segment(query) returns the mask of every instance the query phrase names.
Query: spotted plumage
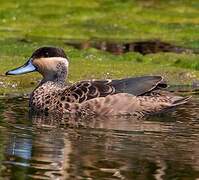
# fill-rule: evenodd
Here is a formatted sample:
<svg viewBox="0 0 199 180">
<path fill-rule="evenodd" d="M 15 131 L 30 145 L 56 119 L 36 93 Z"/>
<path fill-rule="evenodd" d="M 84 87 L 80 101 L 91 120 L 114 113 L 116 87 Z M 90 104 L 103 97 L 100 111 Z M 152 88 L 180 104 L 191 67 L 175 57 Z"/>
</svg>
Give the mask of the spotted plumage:
<svg viewBox="0 0 199 180">
<path fill-rule="evenodd" d="M 65 79 L 67 78 L 68 70 L 68 61 L 67 57 L 62 49 L 53 47 L 43 47 L 36 50 L 25 65 L 16 69 L 7 72 L 6 74 L 11 75 L 20 74 L 37 71 L 43 75 L 43 79 L 31 94 L 30 99 L 30 107 L 32 111 L 48 113 L 56 112 L 62 114 L 72 114 L 80 116 L 91 115 L 107 116 L 112 115 L 132 115 L 138 117 L 142 117 L 150 114 L 157 113 L 162 111 L 187 102 L 189 98 L 185 98 L 177 96 L 162 90 L 167 87 L 167 85 L 161 76 L 147 76 L 114 80 L 87 80 L 79 82 L 69 86 L 65 84 Z"/>
</svg>

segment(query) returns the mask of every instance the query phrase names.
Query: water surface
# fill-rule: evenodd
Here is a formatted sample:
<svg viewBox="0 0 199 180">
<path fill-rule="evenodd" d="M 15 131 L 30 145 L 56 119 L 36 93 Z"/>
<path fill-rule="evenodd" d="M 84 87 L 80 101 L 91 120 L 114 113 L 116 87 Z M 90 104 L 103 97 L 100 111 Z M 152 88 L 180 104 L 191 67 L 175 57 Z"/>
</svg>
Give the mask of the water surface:
<svg viewBox="0 0 199 180">
<path fill-rule="evenodd" d="M 31 117 L 28 113 L 28 99 L 14 97 L 0 99 L 0 163 L 1 179 L 99 179 L 143 179 L 195 179 L 199 178 L 199 99 L 199 95 L 193 95 L 192 101 L 188 104 L 177 108 L 173 111 L 162 115 L 140 120 L 136 120 L 130 117 L 124 117 L 100 119 L 91 119 L 82 123 L 82 126 L 56 125 L 56 122 L 60 119 L 54 119 L 51 117 Z"/>
</svg>

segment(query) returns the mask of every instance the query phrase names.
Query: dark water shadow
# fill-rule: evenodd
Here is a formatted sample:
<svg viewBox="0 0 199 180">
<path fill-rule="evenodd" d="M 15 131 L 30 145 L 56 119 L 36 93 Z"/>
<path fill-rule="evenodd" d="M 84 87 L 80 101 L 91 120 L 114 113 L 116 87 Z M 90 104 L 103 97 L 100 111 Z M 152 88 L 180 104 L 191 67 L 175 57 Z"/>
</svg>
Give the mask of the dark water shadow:
<svg viewBox="0 0 199 180">
<path fill-rule="evenodd" d="M 119 40 L 115 39 L 100 39 L 94 38 L 89 40 L 79 39 L 66 39 L 58 37 L 53 37 L 33 36 L 23 36 L 25 37 L 15 38 L 10 38 L 5 40 L 11 42 L 13 41 L 17 43 L 29 44 L 40 43 L 38 44 L 44 43 L 44 44 L 48 43 L 58 45 L 56 44 L 61 44 L 74 47 L 74 48 L 79 49 L 95 48 L 100 50 L 109 52 L 115 55 L 120 55 L 129 52 L 136 52 L 140 53 L 144 55 L 154 53 L 164 52 L 183 53 L 192 53 L 197 54 L 199 53 L 199 49 L 197 48 L 191 48 L 180 46 L 167 42 L 166 42 L 159 40 L 154 39 L 150 40 L 133 41 L 133 42 L 128 39 Z"/>
<path fill-rule="evenodd" d="M 158 40 L 139 41 L 133 42 L 118 42 L 103 40 L 105 41 L 96 40 L 98 41 L 91 40 L 89 41 L 79 41 L 81 42 L 75 41 L 68 41 L 64 44 L 72 46 L 78 49 L 81 49 L 94 48 L 98 49 L 112 53 L 116 55 L 118 55 L 129 52 L 138 52 L 144 55 L 154 53 L 165 52 L 184 53 L 182 52 L 189 53 L 194 53 L 198 54 L 199 52 L 199 50 L 197 49 L 185 48 L 186 47 L 177 46 L 173 44 L 166 42 L 165 42 Z"/>
</svg>

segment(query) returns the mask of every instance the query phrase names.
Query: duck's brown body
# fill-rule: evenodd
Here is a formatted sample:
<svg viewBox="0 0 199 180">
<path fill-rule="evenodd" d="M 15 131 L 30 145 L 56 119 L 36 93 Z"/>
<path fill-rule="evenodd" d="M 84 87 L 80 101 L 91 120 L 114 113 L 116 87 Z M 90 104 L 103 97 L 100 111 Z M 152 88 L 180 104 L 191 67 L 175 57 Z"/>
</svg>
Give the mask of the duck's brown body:
<svg viewBox="0 0 199 180">
<path fill-rule="evenodd" d="M 166 84 L 161 76 L 147 76 L 117 80 L 97 80 L 83 81 L 70 86 L 65 86 L 65 81 L 68 71 L 68 60 L 63 50 L 59 48 L 49 47 L 44 47 L 36 50 L 26 64 L 16 69 L 7 72 L 6 74 L 11 75 L 27 73 L 28 72 L 37 71 L 43 75 L 43 79 L 36 89 L 32 93 L 30 99 L 30 107 L 32 111 L 50 113 L 54 113 L 82 115 L 98 115 L 102 116 L 117 115 L 132 115 L 142 117 L 142 116 L 160 112 L 167 109 L 187 102 L 188 98 L 179 97 L 163 91 L 161 90 L 167 86 Z"/>
<path fill-rule="evenodd" d="M 143 77 L 131 78 L 119 80 L 110 80 L 98 81 L 94 80 L 90 81 L 83 81 L 75 84 L 71 86 L 64 86 L 66 85 L 48 81 L 44 83 L 34 90 L 31 95 L 30 102 L 30 106 L 33 111 L 40 112 L 50 113 L 54 112 L 63 114 L 68 113 L 78 115 L 96 115 L 100 116 L 121 115 L 132 115 L 138 117 L 140 117 L 158 112 L 186 102 L 188 99 L 176 96 L 173 96 L 169 93 L 164 92 L 159 90 L 165 87 L 166 85 L 162 80 L 161 76 L 147 76 Z M 141 83 L 147 83 L 144 85 Z M 133 85 L 132 83 L 136 81 Z"/>
</svg>

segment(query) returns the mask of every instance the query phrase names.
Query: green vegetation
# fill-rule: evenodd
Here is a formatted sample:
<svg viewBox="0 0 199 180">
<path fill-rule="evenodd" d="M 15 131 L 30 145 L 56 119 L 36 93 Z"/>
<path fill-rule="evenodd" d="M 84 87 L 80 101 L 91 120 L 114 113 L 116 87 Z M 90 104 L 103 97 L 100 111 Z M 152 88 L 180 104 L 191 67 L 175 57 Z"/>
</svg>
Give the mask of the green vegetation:
<svg viewBox="0 0 199 180">
<path fill-rule="evenodd" d="M 0 75 L 0 85 L 1 87 L 0 92 L 14 92 L 21 91 L 25 92 L 36 84 L 40 76 L 36 73 L 15 77 L 3 77 L 4 72 L 8 70 L 23 64 L 35 49 L 41 46 L 48 45 L 53 45 L 63 47 L 70 59 L 70 73 L 69 77 L 71 82 L 83 79 L 98 78 L 119 78 L 127 76 L 134 76 L 148 74 L 157 74 L 165 76 L 170 83 L 175 84 L 190 84 L 195 80 L 199 78 L 199 55 L 188 53 L 179 54 L 171 53 L 164 53 L 152 54 L 144 56 L 138 53 L 129 53 L 118 56 L 91 48 L 86 50 L 77 50 L 63 43 L 67 40 L 76 40 L 105 39 L 119 42 L 122 41 L 135 41 L 157 39 L 190 48 L 199 48 L 199 11 L 199 2 L 192 0 L 184 0 L 176 1 L 170 0 L 166 1 L 160 0 L 116 0 L 86 0 L 67 1 L 63 0 L 58 1 L 50 0 L 39 1 L 39 0 L 32 1 L 18 0 L 17 2 L 13 0 L 8 1 L 0 0 Z"/>
</svg>

